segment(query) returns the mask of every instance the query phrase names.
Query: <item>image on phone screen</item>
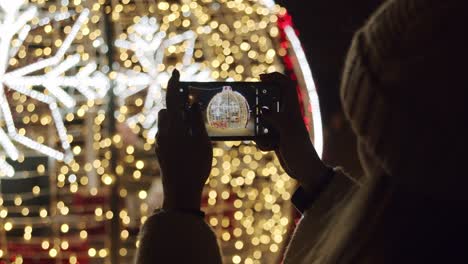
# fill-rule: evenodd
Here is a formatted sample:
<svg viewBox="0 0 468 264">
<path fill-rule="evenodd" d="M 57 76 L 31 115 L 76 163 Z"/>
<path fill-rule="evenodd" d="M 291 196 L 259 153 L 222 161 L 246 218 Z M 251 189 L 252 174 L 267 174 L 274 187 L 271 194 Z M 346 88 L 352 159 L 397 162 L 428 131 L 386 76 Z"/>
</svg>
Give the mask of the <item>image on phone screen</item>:
<svg viewBox="0 0 468 264">
<path fill-rule="evenodd" d="M 219 86 L 207 87 L 198 87 L 195 85 L 188 86 L 189 94 L 189 101 L 193 101 L 198 102 L 201 108 L 207 131 L 209 136 L 213 138 L 220 137 L 254 137 L 256 134 L 256 124 L 257 122 L 255 113 L 257 104 L 257 88 L 249 86 L 241 86 L 225 84 Z"/>
</svg>

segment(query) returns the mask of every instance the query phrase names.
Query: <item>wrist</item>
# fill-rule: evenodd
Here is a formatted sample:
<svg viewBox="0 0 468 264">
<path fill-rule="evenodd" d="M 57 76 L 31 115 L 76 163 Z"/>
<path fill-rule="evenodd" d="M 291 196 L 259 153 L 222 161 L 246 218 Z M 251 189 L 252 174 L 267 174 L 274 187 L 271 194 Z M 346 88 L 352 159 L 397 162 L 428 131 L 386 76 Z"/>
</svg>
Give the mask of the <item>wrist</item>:
<svg viewBox="0 0 468 264">
<path fill-rule="evenodd" d="M 321 186 L 324 181 L 324 177 L 329 177 L 329 175 L 328 171 L 332 169 L 324 164 L 324 163 L 320 161 L 316 164 L 312 164 L 308 166 L 309 169 L 305 171 L 302 175 L 298 177 L 298 181 L 299 183 L 306 193 L 313 193 Z"/>
<path fill-rule="evenodd" d="M 331 167 L 327 167 L 327 169 L 320 174 L 315 177 L 319 179 L 319 182 L 314 185 L 313 189 L 306 189 L 301 185 L 295 192 L 292 198 L 292 201 L 296 208 L 302 213 L 307 209 L 311 207 L 311 206 L 318 198 L 321 194 L 327 187 L 331 181 L 335 174 L 335 170 Z M 312 185 L 306 185 L 310 187 Z"/>
<path fill-rule="evenodd" d="M 162 208 L 165 210 L 200 210 L 201 204 L 201 193 L 196 193 L 190 194 L 187 192 L 180 191 L 182 192 L 171 194 L 173 193 L 164 192 L 164 196 Z"/>
</svg>

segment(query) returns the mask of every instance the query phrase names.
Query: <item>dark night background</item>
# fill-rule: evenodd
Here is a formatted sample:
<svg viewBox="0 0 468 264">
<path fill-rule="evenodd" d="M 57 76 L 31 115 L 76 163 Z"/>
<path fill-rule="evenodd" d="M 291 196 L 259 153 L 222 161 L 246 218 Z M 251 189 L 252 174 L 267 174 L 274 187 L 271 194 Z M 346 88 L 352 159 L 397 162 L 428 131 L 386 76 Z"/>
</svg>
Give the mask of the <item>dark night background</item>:
<svg viewBox="0 0 468 264">
<path fill-rule="evenodd" d="M 324 160 L 332 165 L 342 165 L 352 174 L 357 175 L 361 172 L 358 163 L 355 147 L 355 139 L 342 113 L 339 95 L 339 86 L 341 78 L 341 74 L 347 51 L 355 31 L 360 28 L 384 0 L 278 0 L 277 2 L 286 8 L 292 16 L 294 24 L 297 29 L 313 73 L 320 99 L 324 127 L 325 143 Z"/>
</svg>

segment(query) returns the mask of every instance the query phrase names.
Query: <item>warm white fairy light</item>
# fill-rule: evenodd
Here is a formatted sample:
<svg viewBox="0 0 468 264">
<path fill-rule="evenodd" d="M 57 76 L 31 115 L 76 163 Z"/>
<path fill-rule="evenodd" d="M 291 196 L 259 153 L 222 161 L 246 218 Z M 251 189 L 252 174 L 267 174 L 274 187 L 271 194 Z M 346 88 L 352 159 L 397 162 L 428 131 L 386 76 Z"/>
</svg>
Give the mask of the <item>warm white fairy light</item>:
<svg viewBox="0 0 468 264">
<path fill-rule="evenodd" d="M 14 160 L 16 160 L 17 159 L 19 155 L 18 151 L 11 141 L 6 133 L 1 129 L 0 130 L 0 144 L 7 154 L 10 157 Z"/>
<path fill-rule="evenodd" d="M 296 56 L 299 66 L 301 72 L 303 76 L 312 110 L 313 127 L 314 135 L 314 146 L 319 156 L 321 157 L 323 152 L 323 132 L 319 100 L 315 84 L 310 67 L 303 49 L 299 39 L 296 34 L 294 30 L 291 26 L 286 26 L 284 30 L 294 52 Z"/>
<path fill-rule="evenodd" d="M 210 71 L 202 68 L 201 64 L 193 63 L 193 55 L 195 43 L 197 37 L 194 31 L 189 30 L 181 34 L 171 37 L 167 37 L 165 32 L 159 31 L 159 26 L 155 18 L 142 17 L 139 22 L 133 25 L 134 32 L 130 33 L 127 40 L 117 40 L 115 43 L 117 47 L 133 51 L 139 62 L 146 72 L 137 72 L 132 70 L 119 73 L 116 78 L 117 84 L 115 90 L 115 94 L 119 97 L 122 104 L 125 102 L 125 99 L 143 90 L 148 89 L 144 104 L 143 109 L 139 114 L 128 118 L 127 123 L 134 125 L 139 122 L 146 129 L 148 129 L 148 138 L 154 138 L 157 132 L 157 114 L 164 106 L 165 98 L 163 88 L 167 83 L 170 76 L 167 71 L 160 69 L 157 67 L 164 64 L 164 52 L 168 47 L 186 42 L 185 52 L 181 62 L 181 79 L 195 81 L 206 81 L 210 79 Z"/>
<path fill-rule="evenodd" d="M 114 71 L 109 74 L 118 86 L 115 90 L 123 103 L 116 114 L 118 122 L 126 122 L 140 125 L 131 127 L 134 133 L 142 132 L 147 141 L 143 145 L 139 138 L 127 133 L 125 126 L 122 133 L 109 133 L 106 111 L 95 107 L 108 102 L 104 100 L 91 101 L 106 94 L 107 81 L 94 63 L 83 63 L 73 50 L 64 38 L 61 48 L 55 48 L 58 25 L 84 58 L 89 57 L 98 59 L 115 40 L 103 38 L 102 33 L 109 29 L 103 25 L 102 14 L 107 13 L 108 5 L 101 1 L 55 1 L 29 0 L 40 5 L 32 21 L 27 23 L 16 33 L 9 51 L 10 65 L 16 69 L 0 76 L 0 84 L 13 90 L 9 104 L 4 110 L 6 96 L 0 96 L 0 175 L 18 176 L 8 182 L 36 176 L 52 179 L 49 185 L 32 186 L 28 191 L 11 193 L 6 190 L 0 195 L 0 217 L 5 224 L 0 253 L 6 259 L 28 262 L 30 257 L 24 255 L 25 249 L 15 250 L 8 247 L 9 243 L 18 243 L 41 248 L 38 254 L 34 251 L 34 259 L 50 263 L 62 260 L 72 263 L 87 261 L 117 263 L 111 256 L 114 252 L 107 248 L 110 238 L 107 233 L 93 233 L 92 240 L 102 241 L 90 248 L 86 241 L 98 227 L 109 231 L 107 220 L 120 217 L 122 228 L 111 232 L 120 232 L 120 263 L 129 263 L 135 252 L 135 236 L 127 231 L 137 227 L 147 219 L 155 203 L 145 200 L 154 198 L 147 190 L 146 174 L 154 172 L 154 153 L 150 151 L 154 140 L 157 106 L 164 106 L 164 89 L 172 69 L 176 67 L 182 71 L 182 79 L 252 81 L 261 73 L 284 70 L 281 58 L 288 53 L 279 46 L 277 16 L 282 9 L 271 0 L 235 1 L 212 3 L 205 1 L 193 1 L 144 3 L 140 1 L 118 1 L 112 4 L 109 15 L 117 29 L 121 26 L 128 30 L 114 34 L 120 38 L 114 59 L 120 59 L 123 67 L 116 76 Z M 213 171 L 207 186 L 208 206 L 206 210 L 209 222 L 223 241 L 222 246 L 227 251 L 225 262 L 242 263 L 275 263 L 292 222 L 290 205 L 286 201 L 290 198 L 293 184 L 270 153 L 261 152 L 253 145 L 236 142 L 219 143 L 214 149 Z M 36 149 L 43 145 L 25 137 L 25 130 L 19 127 L 22 122 L 26 131 L 42 123 L 42 117 L 50 124 L 62 119 L 59 107 L 76 105 L 78 112 L 68 112 L 65 117 L 73 129 L 68 136 L 64 127 L 56 127 L 62 134 L 47 130 L 36 140 L 52 142 L 46 137 L 58 135 L 64 148 L 69 148 L 69 140 L 73 142 L 73 154 L 81 157 L 67 165 L 40 158 L 38 167 L 30 169 L 20 165 L 16 174 L 8 161 L 16 158 L 21 161 L 35 155 L 29 152 L 19 153 L 15 140 L 24 140 Z M 28 67 L 18 68 L 26 51 L 35 49 L 36 37 L 47 43 L 54 42 L 47 53 L 55 60 L 45 59 Z M 109 211 L 107 184 L 118 186 L 120 197 L 126 201 L 126 206 L 119 211 Z M 14 7 L 20 0 L 0 0 L 0 29 L 5 28 L 2 4 Z M 49 237 L 36 237 L 31 230 L 49 226 L 52 231 Z M 84 21 L 83 30 L 68 23 L 54 23 L 72 17 Z M 40 196 L 52 199 L 39 206 L 29 206 L 27 202 Z M 50 156 L 65 159 L 65 152 L 42 148 Z M 63 86 L 71 87 L 79 96 L 60 96 Z M 29 100 L 50 106 L 29 111 Z M 85 6 L 91 8 L 89 20 L 75 12 L 87 13 Z M 24 230 L 24 240 L 18 239 L 13 231 Z M 32 4 L 22 6 L 16 17 L 27 11 Z M 116 147 L 120 155 L 110 155 L 109 146 Z M 66 77 L 67 70 L 80 68 L 78 73 Z M 147 104 L 146 112 L 136 113 L 134 109 Z M 102 69 L 105 73 L 113 60 L 105 61 Z M 30 86 L 43 86 L 48 92 L 33 90 Z M 8 132 L 17 126 L 19 132 L 13 138 Z M 139 90 L 147 95 L 154 93 L 159 97 L 140 97 Z M 108 162 L 116 158 L 117 166 L 114 171 Z M 155 20 L 141 17 L 145 15 L 159 18 L 160 28 Z M 75 195 L 85 197 L 85 202 L 69 198 Z M 54 62 L 45 72 L 43 64 Z M 158 86 L 149 93 L 151 86 L 156 82 Z M 114 183 L 114 177 L 121 177 L 122 181 Z M 48 73 L 36 76 L 36 70 Z M 91 100 L 81 106 L 81 100 Z M 99 52 L 85 53 L 96 48 Z M 37 49 L 45 53 L 45 46 Z M 98 204 L 87 202 L 101 200 Z M 87 131 L 77 136 L 78 131 Z M 84 213 L 83 208 L 92 213 Z"/>
<path fill-rule="evenodd" d="M 78 66 L 80 62 L 80 55 L 76 54 L 64 57 L 79 32 L 82 26 L 86 21 L 90 13 L 88 9 L 84 9 L 78 17 L 64 41 L 54 56 L 33 63 L 9 72 L 7 70 L 9 60 L 17 54 L 18 48 L 25 40 L 32 27 L 27 24 L 39 14 L 35 6 L 25 6 L 25 12 L 20 9 L 26 4 L 22 1 L 14 1 L 0 0 L 3 18 L 0 25 L 0 42 L 0 120 L 4 121 L 9 138 L 5 137 L 1 135 L 0 143 L 7 156 L 13 160 L 18 159 L 18 151 L 8 138 L 17 142 L 29 148 L 58 160 L 69 162 L 74 158 L 67 137 L 67 133 L 58 104 L 59 102 L 68 108 L 76 106 L 76 100 L 63 89 L 63 87 L 74 87 L 89 100 L 93 100 L 104 97 L 109 87 L 107 77 L 103 74 L 96 71 L 97 67 L 95 63 L 90 63 L 81 69 L 79 73 L 73 76 L 64 76 L 67 71 Z M 48 105 L 63 149 L 62 152 L 54 149 L 18 133 L 5 92 L 6 87 Z M 8 165 L 5 160 L 0 163 L 0 171 L 7 175 L 12 176 L 12 167 Z M 49 93 L 47 94 L 33 90 L 32 86 L 43 86 Z M 53 69 L 47 73 L 38 75 L 29 75 L 49 67 Z M 11 48 L 11 43 L 15 34 L 17 43 Z M 65 19 L 71 15 L 55 17 L 57 19 Z M 50 18 L 46 18 L 43 22 L 50 22 Z M 2 129 L 2 133 L 7 135 Z"/>
</svg>

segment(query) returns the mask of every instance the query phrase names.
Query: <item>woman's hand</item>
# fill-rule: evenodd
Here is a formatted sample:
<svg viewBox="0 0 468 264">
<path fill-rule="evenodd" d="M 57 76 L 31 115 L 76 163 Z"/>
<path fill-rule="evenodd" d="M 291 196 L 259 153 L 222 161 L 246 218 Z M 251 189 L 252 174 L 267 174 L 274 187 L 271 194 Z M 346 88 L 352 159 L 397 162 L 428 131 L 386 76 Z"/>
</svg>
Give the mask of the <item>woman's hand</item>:
<svg viewBox="0 0 468 264">
<path fill-rule="evenodd" d="M 161 168 L 164 197 L 163 209 L 182 209 L 199 210 L 203 188 L 211 170 L 212 158 L 212 146 L 206 131 L 201 112 L 198 104 L 191 106 L 189 110 L 184 109 L 186 100 L 179 91 L 179 72 L 175 69 L 168 84 L 166 100 L 167 109 L 160 110 L 158 118 L 158 132 L 156 140 L 156 153 Z"/>
<path fill-rule="evenodd" d="M 275 150 L 279 160 L 283 168 L 289 175 L 297 180 L 305 190 L 313 192 L 320 180 L 319 176 L 323 174 L 327 168 L 319 158 L 309 137 L 307 129 L 304 123 L 299 103 L 295 84 L 287 77 L 279 73 L 265 74 L 260 76 L 262 81 L 279 87 L 281 96 L 281 108 L 279 113 L 269 112 L 262 113 L 262 118 L 274 128 L 279 134 L 279 142 L 273 145 L 268 142 L 256 141 L 257 145 L 263 150 Z"/>
</svg>

